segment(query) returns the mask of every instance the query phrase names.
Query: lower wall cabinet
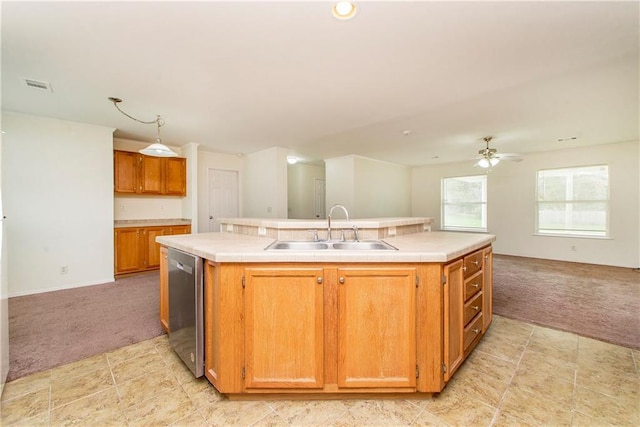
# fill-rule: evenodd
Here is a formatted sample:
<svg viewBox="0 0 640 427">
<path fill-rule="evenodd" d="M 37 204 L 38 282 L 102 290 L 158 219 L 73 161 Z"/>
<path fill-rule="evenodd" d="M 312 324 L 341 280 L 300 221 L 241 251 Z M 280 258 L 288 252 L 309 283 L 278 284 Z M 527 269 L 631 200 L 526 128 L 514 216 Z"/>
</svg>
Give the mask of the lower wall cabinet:
<svg viewBox="0 0 640 427">
<path fill-rule="evenodd" d="M 162 246 L 159 251 L 160 255 L 160 263 L 159 267 L 160 271 L 160 318 L 161 326 L 165 332 L 169 333 L 169 289 L 168 285 L 169 279 L 168 250 L 166 247 Z"/>
<path fill-rule="evenodd" d="M 153 270 L 160 268 L 160 245 L 155 241 L 156 237 L 162 235 L 188 234 L 192 231 L 190 225 L 172 226 L 132 227 L 118 228 L 114 229 L 114 246 L 115 250 L 114 259 L 114 270 L 116 275 Z"/>
</svg>

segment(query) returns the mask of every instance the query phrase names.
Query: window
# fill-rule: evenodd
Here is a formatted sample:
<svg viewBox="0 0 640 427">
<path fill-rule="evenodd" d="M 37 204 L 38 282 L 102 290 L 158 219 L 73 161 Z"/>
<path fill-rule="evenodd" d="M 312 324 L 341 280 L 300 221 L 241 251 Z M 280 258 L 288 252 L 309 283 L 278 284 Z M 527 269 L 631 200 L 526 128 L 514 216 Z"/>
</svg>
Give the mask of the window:
<svg viewBox="0 0 640 427">
<path fill-rule="evenodd" d="M 443 178 L 442 183 L 442 228 L 447 229 L 468 229 L 482 231 L 486 231 L 487 225 L 487 175 L 474 176 Z"/>
<path fill-rule="evenodd" d="M 573 235 L 606 237 L 608 233 L 609 187 L 607 165 L 589 166 L 559 169 L 541 170 L 537 172 L 537 233 L 549 235 Z"/>
</svg>

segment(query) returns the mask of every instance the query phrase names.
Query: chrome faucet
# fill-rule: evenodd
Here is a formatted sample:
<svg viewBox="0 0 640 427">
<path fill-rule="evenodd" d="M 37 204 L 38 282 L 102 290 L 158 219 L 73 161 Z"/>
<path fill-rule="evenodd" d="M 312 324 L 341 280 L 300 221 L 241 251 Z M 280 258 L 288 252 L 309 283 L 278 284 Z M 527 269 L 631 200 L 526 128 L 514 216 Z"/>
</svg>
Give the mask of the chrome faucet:
<svg viewBox="0 0 640 427">
<path fill-rule="evenodd" d="M 344 212 L 345 213 L 347 222 L 349 221 L 349 215 L 347 210 L 344 206 L 339 204 L 335 204 L 330 208 L 329 213 L 327 217 L 327 241 L 331 240 L 331 216 L 335 208 L 341 208 Z"/>
</svg>

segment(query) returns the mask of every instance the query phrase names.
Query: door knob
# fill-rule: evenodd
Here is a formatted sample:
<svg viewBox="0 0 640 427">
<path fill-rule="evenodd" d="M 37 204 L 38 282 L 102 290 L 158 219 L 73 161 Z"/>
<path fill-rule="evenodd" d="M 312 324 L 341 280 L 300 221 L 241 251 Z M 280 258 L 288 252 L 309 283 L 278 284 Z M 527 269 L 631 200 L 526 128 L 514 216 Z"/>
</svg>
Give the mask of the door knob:
<svg viewBox="0 0 640 427">
<path fill-rule="evenodd" d="M 212 218 L 213 220 L 213 216 L 209 216 L 210 221 Z"/>
</svg>

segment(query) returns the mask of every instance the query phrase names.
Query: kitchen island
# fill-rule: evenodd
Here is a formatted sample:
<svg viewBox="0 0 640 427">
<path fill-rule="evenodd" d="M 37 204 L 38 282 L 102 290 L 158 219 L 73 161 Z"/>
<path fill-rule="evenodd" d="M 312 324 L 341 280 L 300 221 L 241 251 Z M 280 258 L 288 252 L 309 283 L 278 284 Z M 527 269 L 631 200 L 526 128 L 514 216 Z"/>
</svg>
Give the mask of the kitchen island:
<svg viewBox="0 0 640 427">
<path fill-rule="evenodd" d="M 421 231 L 385 237 L 385 241 L 398 250 L 264 250 L 275 240 L 271 237 L 226 232 L 179 236 L 161 236 L 156 239 L 162 245 L 197 255 L 205 259 L 204 331 L 205 335 L 205 375 L 218 390 L 232 398 L 285 397 L 334 397 L 409 393 L 420 397 L 441 391 L 483 336 L 491 322 L 492 255 L 491 244 L 496 238 L 490 234 Z M 384 219 L 387 232 L 393 226 L 393 219 Z M 337 225 L 336 229 L 352 227 L 350 223 Z M 305 231 L 308 240 L 313 236 Z"/>
</svg>

